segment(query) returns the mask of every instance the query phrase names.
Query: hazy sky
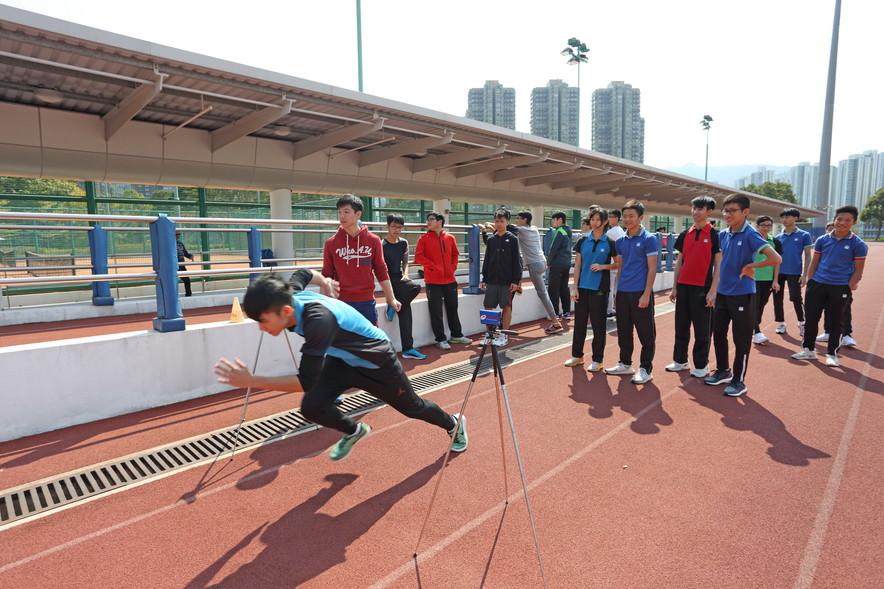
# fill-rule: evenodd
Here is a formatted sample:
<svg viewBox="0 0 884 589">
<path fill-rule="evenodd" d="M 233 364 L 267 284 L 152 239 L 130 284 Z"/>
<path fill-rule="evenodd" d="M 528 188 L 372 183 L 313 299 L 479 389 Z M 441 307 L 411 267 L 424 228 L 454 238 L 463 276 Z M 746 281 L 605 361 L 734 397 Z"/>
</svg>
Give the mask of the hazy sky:
<svg viewBox="0 0 884 589">
<path fill-rule="evenodd" d="M 362 0 L 364 92 L 447 113 L 464 116 L 468 89 L 493 78 L 516 90 L 518 131 L 530 132 L 530 90 L 557 78 L 576 86 L 578 70 L 558 54 L 574 36 L 590 47 L 589 62 L 581 66 L 582 108 L 581 147 L 590 148 L 591 92 L 617 79 L 642 90 L 642 114 L 646 122 L 645 164 L 657 167 L 703 164 L 706 138 L 698 123 L 706 113 L 714 118 L 710 141 L 710 166 L 749 164 L 794 165 L 802 161 L 818 162 L 835 0 L 743 0 L 737 3 L 712 0 L 591 0 L 564 2 L 465 0 L 428 1 Z M 166 45 L 350 89 L 357 89 L 355 0 L 194 1 L 4 0 L 8 5 Z M 843 0 L 842 8 L 832 162 L 869 149 L 884 150 L 884 117 L 881 110 L 884 83 L 880 31 L 884 18 L 884 2 L 877 0 Z"/>
</svg>

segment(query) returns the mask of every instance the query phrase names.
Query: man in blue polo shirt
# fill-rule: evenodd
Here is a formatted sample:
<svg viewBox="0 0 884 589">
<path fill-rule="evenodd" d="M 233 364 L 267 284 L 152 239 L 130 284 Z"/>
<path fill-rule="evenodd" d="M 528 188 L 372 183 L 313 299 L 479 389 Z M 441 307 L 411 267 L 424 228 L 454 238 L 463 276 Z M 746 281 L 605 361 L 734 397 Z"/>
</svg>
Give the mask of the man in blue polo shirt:
<svg viewBox="0 0 884 589">
<path fill-rule="evenodd" d="M 800 214 L 796 208 L 786 208 L 780 214 L 780 220 L 785 230 L 774 238 L 782 245 L 782 262 L 778 278 L 779 290 L 773 292 L 775 321 L 779 323 L 775 333 L 782 334 L 786 333 L 786 327 L 784 311 L 784 297 L 787 284 L 789 292 L 789 300 L 793 303 L 799 328 L 799 337 L 803 337 L 805 332 L 805 310 L 801 290 L 806 285 L 807 275 L 813 243 L 811 235 L 807 232 L 796 227 Z"/>
<path fill-rule="evenodd" d="M 817 358 L 815 347 L 820 318 L 824 310 L 830 327 L 826 360 L 826 366 L 840 366 L 837 351 L 841 344 L 842 314 L 851 297 L 851 291 L 856 290 L 861 279 L 869 247 L 850 230 L 857 221 L 858 211 L 856 207 L 846 206 L 836 210 L 833 231 L 818 238 L 813 247 L 813 257 L 807 272 L 807 327 L 805 331 L 802 351 L 794 354 L 793 358 L 801 360 L 813 360 Z"/>
<path fill-rule="evenodd" d="M 709 385 L 729 384 L 722 393 L 728 396 L 739 396 L 748 391 L 744 382 L 755 322 L 756 311 L 754 269 L 780 264 L 781 258 L 755 228 L 748 223 L 750 201 L 747 196 L 735 194 L 724 199 L 722 212 L 728 229 L 719 233 L 720 248 L 722 253 L 718 287 L 713 315 L 713 339 L 717 367 L 715 373 L 703 381 Z M 728 329 L 733 321 L 733 337 L 735 348 L 733 371 L 729 368 Z M 764 254 L 765 259 L 755 262 L 756 253 Z"/>
<path fill-rule="evenodd" d="M 655 235 L 648 232 L 641 226 L 644 210 L 643 204 L 632 199 L 621 209 L 622 221 L 626 228 L 626 233 L 616 241 L 617 254 L 622 258 L 618 289 L 616 296 L 616 314 L 620 352 L 620 361 L 616 366 L 606 369 L 606 374 L 619 375 L 633 375 L 632 383 L 643 384 L 652 380 L 652 366 L 655 353 L 655 332 L 653 286 L 656 275 L 656 264 L 661 249 Z M 634 350 L 633 327 L 637 333 L 641 344 L 640 368 L 637 374 L 632 366 L 632 355 Z"/>
<path fill-rule="evenodd" d="M 602 368 L 606 343 L 606 311 L 611 281 L 610 272 L 618 268 L 620 258 L 616 255 L 615 242 L 606 235 L 607 212 L 603 209 L 593 206 L 582 222 L 582 230 L 588 233 L 580 238 L 574 248 L 576 255 L 573 283 L 571 287 L 571 299 L 575 304 L 575 322 L 573 327 L 572 356 L 564 365 L 569 367 L 584 364 L 584 347 L 587 330 L 587 319 L 591 322 L 593 334 L 592 349 L 592 362 L 588 369 L 591 373 L 598 371 Z"/>
</svg>

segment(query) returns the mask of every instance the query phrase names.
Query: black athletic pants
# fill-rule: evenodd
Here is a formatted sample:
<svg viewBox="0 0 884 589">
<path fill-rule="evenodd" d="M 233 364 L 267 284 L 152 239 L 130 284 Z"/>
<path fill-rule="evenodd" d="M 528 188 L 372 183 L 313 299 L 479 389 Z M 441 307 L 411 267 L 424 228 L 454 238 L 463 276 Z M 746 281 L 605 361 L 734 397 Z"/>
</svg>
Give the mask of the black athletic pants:
<svg viewBox="0 0 884 589">
<path fill-rule="evenodd" d="M 426 284 L 426 289 L 432 329 L 437 343 L 448 339 L 445 334 L 443 319 L 443 302 L 446 314 L 451 337 L 463 337 L 462 327 L 458 315 L 458 286 L 456 282 L 446 284 Z"/>
<path fill-rule="evenodd" d="M 400 336 L 403 352 L 414 348 L 413 339 L 413 319 L 411 303 L 420 292 L 421 289 L 419 285 L 409 279 L 406 279 L 392 284 L 392 288 L 396 299 L 401 303 L 401 307 L 398 313 L 399 321 Z"/>
<path fill-rule="evenodd" d="M 602 363 L 604 356 L 604 351 L 606 344 L 606 313 L 609 292 L 605 291 L 599 291 L 579 288 L 578 293 L 578 300 L 575 304 L 575 311 L 573 327 L 572 357 L 584 357 L 584 347 L 587 331 L 587 321 L 591 322 L 593 334 L 592 347 L 592 361 Z"/>
<path fill-rule="evenodd" d="M 716 370 L 726 370 L 730 367 L 729 358 L 729 348 L 727 336 L 730 324 L 733 323 L 732 330 L 735 353 L 733 368 L 733 382 L 743 382 L 745 377 L 755 321 L 756 303 L 756 295 L 752 293 L 743 295 L 717 295 L 713 316 L 713 338 L 716 360 Z"/>
<path fill-rule="evenodd" d="M 419 419 L 449 431 L 454 427 L 453 418 L 434 403 L 416 395 L 411 384 L 398 359 L 376 369 L 355 367 L 336 357 L 326 356 L 319 378 L 313 388 L 303 396 L 301 409 L 302 415 L 307 419 L 319 425 L 337 430 L 348 435 L 355 434 L 357 422 L 343 414 L 334 403 L 334 399 L 352 387 L 364 390 L 409 418 Z"/>
<path fill-rule="evenodd" d="M 643 293 L 618 291 L 616 295 L 616 312 L 618 341 L 620 349 L 620 362 L 626 365 L 632 365 L 632 357 L 634 349 L 634 340 L 633 327 L 641 343 L 640 362 L 640 367 L 645 369 L 648 373 L 652 372 L 656 335 L 654 313 L 654 297 L 652 293 L 649 299 L 649 305 L 645 308 L 639 308 L 638 303 Z"/>
<path fill-rule="evenodd" d="M 704 286 L 677 284 L 676 289 L 675 314 L 675 342 L 673 356 L 675 362 L 683 364 L 688 362 L 688 349 L 691 337 L 691 329 L 693 325 L 694 337 L 694 343 L 692 353 L 694 367 L 698 369 L 707 367 L 711 343 L 712 327 L 712 315 L 713 307 L 706 307 L 706 296 L 708 291 Z"/>
<path fill-rule="evenodd" d="M 773 280 L 768 281 L 756 281 L 756 299 L 757 303 L 756 310 L 756 318 L 754 330 L 754 333 L 760 333 L 761 331 L 760 326 L 764 309 L 769 300 L 772 293 Z"/>
<path fill-rule="evenodd" d="M 185 296 L 192 296 L 191 278 L 186 276 L 182 276 L 181 281 L 183 282 L 185 289 Z M 180 273 L 188 270 L 184 265 L 179 265 L 178 269 Z"/>
<path fill-rule="evenodd" d="M 781 323 L 785 321 L 784 308 L 784 300 L 786 289 L 788 283 L 789 299 L 793 304 L 798 322 L 805 322 L 805 313 L 800 284 L 800 275 L 789 275 L 780 273 L 778 279 L 780 290 L 773 294 L 774 303 L 775 321 Z"/>
<path fill-rule="evenodd" d="M 571 311 L 569 282 L 570 272 L 570 267 L 560 268 L 552 267 L 549 270 L 548 283 L 548 293 L 555 311 L 558 316 L 561 302 L 561 312 L 566 313 Z"/>
<path fill-rule="evenodd" d="M 807 317 L 803 347 L 811 350 L 815 350 L 815 341 L 818 334 L 819 322 L 824 310 L 830 327 L 827 354 L 836 354 L 839 347 L 843 328 L 843 314 L 851 295 L 850 287 L 846 285 L 829 285 L 810 280 L 807 286 Z"/>
<path fill-rule="evenodd" d="M 852 335 L 852 290 L 849 294 L 848 299 L 844 308 L 842 316 L 842 327 L 841 331 L 842 335 Z M 824 329 L 826 333 L 830 333 L 832 329 L 829 316 L 828 314 L 824 314 Z"/>
</svg>

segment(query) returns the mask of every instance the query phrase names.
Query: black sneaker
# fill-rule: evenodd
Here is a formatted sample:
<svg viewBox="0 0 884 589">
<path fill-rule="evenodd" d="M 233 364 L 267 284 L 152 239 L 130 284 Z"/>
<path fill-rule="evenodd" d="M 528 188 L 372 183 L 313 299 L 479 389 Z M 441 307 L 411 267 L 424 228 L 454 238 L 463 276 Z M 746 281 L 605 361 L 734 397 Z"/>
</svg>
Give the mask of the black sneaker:
<svg viewBox="0 0 884 589">
<path fill-rule="evenodd" d="M 736 397 L 741 395 L 747 392 L 747 386 L 743 382 L 737 381 L 731 381 L 731 383 L 723 390 L 723 394 L 727 396 Z"/>
<path fill-rule="evenodd" d="M 710 385 L 719 385 L 725 383 L 729 383 L 732 381 L 733 375 L 731 370 L 716 370 L 712 375 L 705 378 L 704 380 L 705 384 Z"/>
</svg>

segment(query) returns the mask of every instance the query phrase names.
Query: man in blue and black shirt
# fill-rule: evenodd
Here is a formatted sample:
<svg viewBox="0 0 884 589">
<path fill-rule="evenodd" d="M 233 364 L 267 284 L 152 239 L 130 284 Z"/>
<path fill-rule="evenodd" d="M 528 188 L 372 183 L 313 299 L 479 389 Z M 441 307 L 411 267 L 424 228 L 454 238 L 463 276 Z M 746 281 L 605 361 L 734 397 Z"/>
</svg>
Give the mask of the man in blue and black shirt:
<svg viewBox="0 0 884 589">
<path fill-rule="evenodd" d="M 349 305 L 327 295 L 335 294 L 336 283 L 311 270 L 303 269 L 294 272 L 288 284 L 276 275 L 262 276 L 247 288 L 243 303 L 246 314 L 258 323 L 261 330 L 274 336 L 287 329 L 304 337 L 299 374 L 263 378 L 252 374 L 241 360 L 229 361 L 223 358 L 214 366 L 219 382 L 240 388 L 257 387 L 290 392 L 304 392 L 301 410 L 304 417 L 320 425 L 341 431 L 345 436 L 330 450 L 330 458 L 337 461 L 346 458 L 355 443 L 372 431 L 368 425 L 345 416 L 333 403 L 336 397 L 351 388 L 363 389 L 408 417 L 425 421 L 441 428 L 454 437 L 452 451 L 463 452 L 467 445 L 465 418 L 447 414 L 437 404 L 417 396 L 399 361 L 387 335 Z M 309 283 L 319 286 L 322 294 L 304 290 Z"/>
</svg>

